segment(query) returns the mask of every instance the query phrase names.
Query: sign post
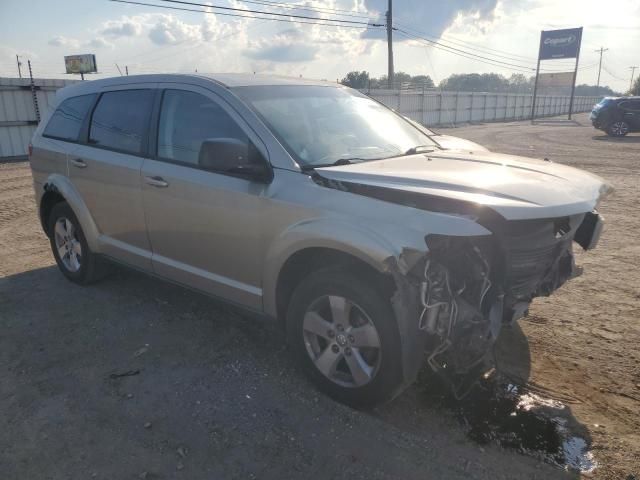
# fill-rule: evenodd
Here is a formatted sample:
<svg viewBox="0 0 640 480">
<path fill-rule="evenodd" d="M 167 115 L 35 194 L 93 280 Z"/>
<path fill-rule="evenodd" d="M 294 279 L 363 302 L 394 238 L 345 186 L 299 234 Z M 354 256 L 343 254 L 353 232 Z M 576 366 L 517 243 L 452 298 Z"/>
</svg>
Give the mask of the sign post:
<svg viewBox="0 0 640 480">
<path fill-rule="evenodd" d="M 539 53 L 537 62 L 536 75 L 534 85 L 532 102 L 531 109 L 531 122 L 533 122 L 535 117 L 535 112 L 537 93 L 538 82 L 542 50 L 543 46 L 543 42 L 544 32 L 541 32 L 540 44 L 539 49 Z"/>
<path fill-rule="evenodd" d="M 578 32 L 578 39 L 577 44 L 578 42 L 577 50 L 575 54 L 576 61 L 575 64 L 573 79 L 571 91 L 570 102 L 569 106 L 568 119 L 571 120 L 572 116 L 573 103 L 574 101 L 575 87 L 577 75 L 578 66 L 580 51 L 580 47 L 582 32 L 582 28 L 580 28 Z"/>
<path fill-rule="evenodd" d="M 541 31 L 539 51 L 531 112 L 531 122 L 535 117 L 535 110 L 539 76 L 540 64 L 541 60 L 548 60 L 572 58 L 576 59 L 571 86 L 571 93 L 568 118 L 571 119 L 577 72 L 583 27 L 578 28 L 547 31 Z"/>
</svg>

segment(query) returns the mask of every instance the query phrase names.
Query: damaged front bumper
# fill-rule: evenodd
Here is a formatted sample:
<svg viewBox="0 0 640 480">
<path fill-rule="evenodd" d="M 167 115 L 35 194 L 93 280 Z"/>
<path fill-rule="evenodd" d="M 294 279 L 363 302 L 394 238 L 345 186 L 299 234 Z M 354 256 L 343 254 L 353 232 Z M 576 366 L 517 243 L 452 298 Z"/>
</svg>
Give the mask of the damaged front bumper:
<svg viewBox="0 0 640 480">
<path fill-rule="evenodd" d="M 430 368 L 447 380 L 456 396 L 462 396 L 481 375 L 493 366 L 492 348 L 503 326 L 525 316 L 534 297 L 549 295 L 571 278 L 582 273 L 575 265 L 572 246 L 574 241 L 585 249 L 595 248 L 602 231 L 603 221 L 596 211 L 584 214 L 552 219 L 517 221 L 507 221 L 491 226 L 492 235 L 481 237 L 461 237 L 430 235 L 426 237 L 429 252 L 414 263 L 406 275 L 392 269 L 397 287 L 392 303 L 399 323 L 403 350 L 403 364 L 406 383 L 412 383 L 425 360 Z"/>
</svg>

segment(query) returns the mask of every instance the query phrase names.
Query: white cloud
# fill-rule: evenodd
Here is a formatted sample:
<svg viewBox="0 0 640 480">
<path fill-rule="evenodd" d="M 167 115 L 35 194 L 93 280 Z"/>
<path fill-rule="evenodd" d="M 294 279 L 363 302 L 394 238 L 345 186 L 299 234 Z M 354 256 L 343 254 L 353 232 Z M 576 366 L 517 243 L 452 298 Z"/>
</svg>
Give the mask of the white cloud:
<svg viewBox="0 0 640 480">
<path fill-rule="evenodd" d="M 61 35 L 51 38 L 48 42 L 48 44 L 55 47 L 70 47 L 75 48 L 79 46 L 80 42 L 76 39 L 65 37 Z"/>
<path fill-rule="evenodd" d="M 321 78 L 342 78 L 349 70 L 368 70 L 373 77 L 386 73 L 386 42 L 362 37 L 363 29 L 341 28 L 305 24 L 273 22 L 251 18 L 235 18 L 209 14 L 185 14 L 148 8 L 144 13 L 106 17 L 82 29 L 57 31 L 54 23 L 42 29 L 41 37 L 20 44 L 21 55 L 29 48 L 42 58 L 41 67 L 55 73 L 59 67 L 43 65 L 49 56 L 61 53 L 73 53 L 76 48 L 95 48 L 105 66 L 111 63 L 134 65 L 141 71 L 247 71 L 270 72 Z M 640 42 L 640 8 L 637 0 L 620 0 L 614 12 L 580 0 L 459 0 L 427 2 L 422 0 L 395 0 L 394 17 L 398 27 L 407 27 L 462 50 L 510 63 L 534 67 L 540 30 L 584 25 L 585 29 L 577 83 L 596 83 L 598 58 L 594 50 L 601 45 L 611 48 L 604 56 L 601 82 L 621 90 L 628 87 L 629 65 L 635 65 L 633 46 Z M 519 69 L 502 64 L 489 65 L 478 58 L 466 58 L 440 48 L 426 46 L 425 42 L 403 41 L 400 32 L 395 33 L 396 69 L 413 74 L 429 74 L 438 81 L 454 73 L 498 73 L 508 76 Z M 360 13 L 367 12 L 375 18 L 386 9 L 386 0 L 295 0 L 296 6 L 356 9 Z M 291 9 L 284 12 L 326 17 L 331 15 Z M 226 0 L 230 5 L 249 8 L 236 0 Z M 5 63 L 15 62 L 15 57 L 4 53 Z M 564 64 L 557 62 L 552 68 L 562 68 Z M 622 47 L 614 48 L 622 39 Z"/>
<path fill-rule="evenodd" d="M 294 63 L 311 61 L 315 59 L 319 49 L 319 45 L 313 45 L 302 31 L 295 28 L 292 28 L 281 32 L 273 37 L 265 38 L 258 41 L 251 42 L 249 48 L 245 50 L 244 54 L 251 59 L 275 62 Z"/>
<path fill-rule="evenodd" d="M 102 37 L 97 37 L 93 39 L 86 43 L 87 46 L 95 48 L 112 48 L 115 46 L 114 45 L 106 40 Z"/>
<path fill-rule="evenodd" d="M 141 22 L 137 19 L 124 17 L 120 20 L 115 20 L 104 22 L 101 32 L 104 35 L 115 37 L 125 37 L 138 36 L 142 32 L 143 26 Z"/>
<path fill-rule="evenodd" d="M 201 29 L 199 25 L 190 24 L 182 21 L 171 15 L 161 15 L 153 27 L 149 31 L 148 36 L 151 41 L 159 45 L 167 45 L 188 42 L 198 42 L 201 38 Z"/>
</svg>

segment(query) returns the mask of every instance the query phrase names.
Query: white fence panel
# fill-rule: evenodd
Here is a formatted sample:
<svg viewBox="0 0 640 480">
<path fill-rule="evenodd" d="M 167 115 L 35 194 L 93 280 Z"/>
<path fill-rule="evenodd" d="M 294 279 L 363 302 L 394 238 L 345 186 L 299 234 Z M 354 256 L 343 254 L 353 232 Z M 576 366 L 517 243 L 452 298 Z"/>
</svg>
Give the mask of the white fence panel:
<svg viewBox="0 0 640 480">
<path fill-rule="evenodd" d="M 37 126 L 37 118 L 29 79 L 11 78 L 0 78 L 0 158 L 26 155 L 28 143 Z M 65 86 L 77 82 L 73 80 L 47 79 L 38 79 L 34 81 L 39 112 L 42 119 L 46 115 L 54 101 L 56 91 Z"/>
<path fill-rule="evenodd" d="M 429 90 L 421 91 L 366 90 L 366 94 L 404 115 L 425 125 L 450 125 L 459 123 L 521 120 L 530 118 L 532 101 L 532 94 L 456 92 Z M 570 96 L 547 96 L 541 95 L 536 98 L 536 117 L 541 117 L 568 114 Z M 589 111 L 602 97 L 587 96 L 574 98 L 573 113 Z"/>
<path fill-rule="evenodd" d="M 394 90 L 375 90 L 365 91 L 368 95 L 404 115 L 425 125 L 450 125 L 459 123 L 516 120 L 529 118 L 531 109 L 532 96 L 528 94 L 517 94 L 477 92 L 451 92 L 425 89 L 404 91 Z M 25 155 L 28 143 L 37 125 L 37 122 L 29 79 L 0 78 L 0 158 Z M 37 79 L 35 83 L 40 114 L 43 118 L 53 103 L 56 90 L 75 82 L 75 80 Z M 567 114 L 569 106 L 569 96 L 539 96 L 536 101 L 536 117 Z M 574 97 L 573 112 L 587 112 L 602 97 Z"/>
</svg>

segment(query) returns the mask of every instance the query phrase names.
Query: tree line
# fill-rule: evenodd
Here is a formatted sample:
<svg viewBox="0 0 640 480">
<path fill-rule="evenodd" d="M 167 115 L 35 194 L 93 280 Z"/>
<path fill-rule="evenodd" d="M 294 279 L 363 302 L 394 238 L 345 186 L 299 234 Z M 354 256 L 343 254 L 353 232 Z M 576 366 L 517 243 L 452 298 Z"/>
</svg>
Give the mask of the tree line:
<svg viewBox="0 0 640 480">
<path fill-rule="evenodd" d="M 411 75 L 404 72 L 397 72 L 395 75 L 393 88 L 438 88 L 445 91 L 518 93 L 533 93 L 535 76 L 527 77 L 522 74 L 513 74 L 509 77 L 500 74 L 492 73 L 479 74 L 475 73 L 465 74 L 453 74 L 439 82 L 438 87 L 429 75 Z M 344 85 L 361 90 L 376 89 L 388 89 L 388 83 L 386 74 L 377 78 L 371 77 L 368 71 L 351 71 L 339 82 Z M 607 86 L 598 86 L 583 84 L 576 86 L 575 94 L 585 96 L 613 96 L 619 94 Z"/>
</svg>

